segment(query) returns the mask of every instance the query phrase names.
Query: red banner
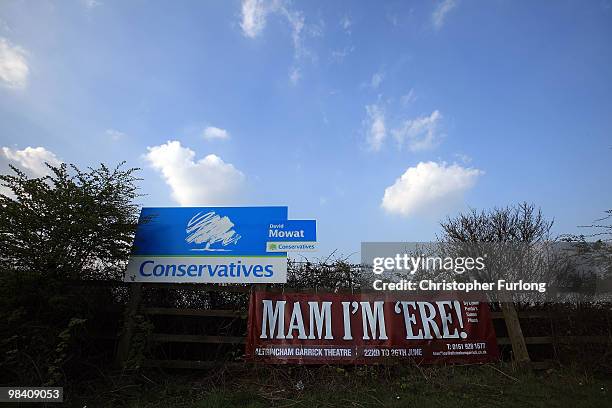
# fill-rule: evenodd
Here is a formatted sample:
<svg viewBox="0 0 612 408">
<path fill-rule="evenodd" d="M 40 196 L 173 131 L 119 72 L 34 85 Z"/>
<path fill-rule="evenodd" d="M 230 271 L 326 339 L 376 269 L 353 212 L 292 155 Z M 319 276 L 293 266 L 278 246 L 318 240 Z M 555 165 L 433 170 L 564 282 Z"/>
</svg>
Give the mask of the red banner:
<svg viewBox="0 0 612 408">
<path fill-rule="evenodd" d="M 273 363 L 318 364 L 362 364 L 388 362 L 443 363 L 481 363 L 494 361 L 499 358 L 495 334 L 490 315 L 488 304 L 472 296 L 468 297 L 464 294 L 418 296 L 389 294 L 317 294 L 253 292 L 250 301 L 246 354 L 248 359 Z"/>
</svg>

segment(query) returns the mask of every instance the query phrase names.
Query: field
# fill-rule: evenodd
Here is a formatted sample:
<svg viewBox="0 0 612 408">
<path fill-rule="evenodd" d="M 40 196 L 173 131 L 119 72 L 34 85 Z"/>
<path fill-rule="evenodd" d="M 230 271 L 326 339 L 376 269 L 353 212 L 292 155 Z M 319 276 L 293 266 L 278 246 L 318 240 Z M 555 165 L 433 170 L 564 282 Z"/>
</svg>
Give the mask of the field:
<svg viewBox="0 0 612 408">
<path fill-rule="evenodd" d="M 509 365 L 484 365 L 480 366 L 416 367 L 354 367 L 350 368 L 330 367 L 307 368 L 301 367 L 244 367 L 240 369 L 221 368 L 209 371 L 178 373 L 149 372 L 129 377 L 107 377 L 105 382 L 83 384 L 77 389 L 69 391 L 69 406 L 106 407 L 220 407 L 240 407 L 244 408 L 267 407 L 438 407 L 442 406 L 467 407 L 610 407 L 612 384 L 612 378 L 592 376 L 576 370 L 561 368 L 535 372 L 514 370 Z"/>
</svg>

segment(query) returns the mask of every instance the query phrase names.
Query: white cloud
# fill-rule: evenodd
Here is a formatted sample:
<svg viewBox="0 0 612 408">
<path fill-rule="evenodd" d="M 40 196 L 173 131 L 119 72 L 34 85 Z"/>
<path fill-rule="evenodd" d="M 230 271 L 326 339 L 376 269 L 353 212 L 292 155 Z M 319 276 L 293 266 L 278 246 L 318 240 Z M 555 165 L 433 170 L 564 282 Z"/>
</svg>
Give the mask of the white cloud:
<svg viewBox="0 0 612 408">
<path fill-rule="evenodd" d="M 381 107 L 375 104 L 365 106 L 367 116 L 365 123 L 368 129 L 367 132 L 367 143 L 371 150 L 375 151 L 379 151 L 383 144 L 386 134 L 385 117 L 384 112 Z"/>
<path fill-rule="evenodd" d="M 14 150 L 8 147 L 3 147 L 0 151 L 0 159 L 14 165 L 33 177 L 42 177 L 48 175 L 50 172 L 45 163 L 55 166 L 61 165 L 61 162 L 54 153 L 42 147 L 27 147 L 22 150 Z"/>
<path fill-rule="evenodd" d="M 438 130 L 442 116 L 437 109 L 429 116 L 424 116 L 405 121 L 402 126 L 391 131 L 397 141 L 400 148 L 406 143 L 411 151 L 419 151 L 431 149 L 438 145 L 442 136 Z"/>
<path fill-rule="evenodd" d="M 295 67 L 294 67 L 290 70 L 289 77 L 290 81 L 292 84 L 293 85 L 297 85 L 302 76 L 301 74 L 301 70 L 299 68 Z"/>
<path fill-rule="evenodd" d="M 209 126 L 204 129 L 203 133 L 203 137 L 207 140 L 224 140 L 229 139 L 230 135 L 228 131 L 224 129 L 212 126 Z"/>
<path fill-rule="evenodd" d="M 13 45 L 5 38 L 0 38 L 0 83 L 7 87 L 16 89 L 25 88 L 29 73 L 29 66 L 26 58 L 27 52 L 21 47 Z"/>
<path fill-rule="evenodd" d="M 382 200 L 381 207 L 388 212 L 406 217 L 418 214 L 433 213 L 450 209 L 462 201 L 464 194 L 474 186 L 479 176 L 484 175 L 483 171 L 472 168 L 465 168 L 455 164 L 448 166 L 444 163 L 428 162 L 419 162 L 417 166 L 408 168 L 404 174 L 396 180 L 394 184 L 386 188 Z"/>
<path fill-rule="evenodd" d="M 432 15 L 432 21 L 434 28 L 439 29 L 444 25 L 445 20 L 448 13 L 454 9 L 457 5 L 457 0 L 442 0 L 437 6 Z"/>
<path fill-rule="evenodd" d="M 157 146 L 147 148 L 148 152 L 145 157 L 152 167 L 159 171 L 171 189 L 173 199 L 182 206 L 213 205 L 231 205 L 236 204 L 241 192 L 245 177 L 243 173 L 236 169 L 232 164 L 226 163 L 219 157 L 213 154 L 208 155 L 202 159 L 195 161 L 196 152 L 181 145 L 179 141 L 168 141 L 167 143 Z"/>
<path fill-rule="evenodd" d="M 113 129 L 107 129 L 105 132 L 105 133 L 110 139 L 114 141 L 118 141 L 126 137 L 126 134 L 120 131 Z"/>
</svg>

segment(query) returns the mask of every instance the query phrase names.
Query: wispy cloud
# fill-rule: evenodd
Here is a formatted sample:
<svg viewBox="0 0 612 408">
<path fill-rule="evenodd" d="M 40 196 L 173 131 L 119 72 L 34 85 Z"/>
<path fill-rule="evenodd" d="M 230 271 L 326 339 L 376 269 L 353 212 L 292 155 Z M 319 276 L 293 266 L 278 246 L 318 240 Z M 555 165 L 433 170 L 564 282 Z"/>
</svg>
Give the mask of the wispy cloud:
<svg viewBox="0 0 612 408">
<path fill-rule="evenodd" d="M 416 101 L 417 97 L 415 92 L 414 89 L 410 89 L 409 92 L 401 96 L 400 100 L 402 105 L 406 106 L 410 104 L 415 101 Z"/>
<path fill-rule="evenodd" d="M 340 50 L 335 50 L 331 52 L 331 57 L 332 61 L 337 62 L 341 62 L 350 54 L 355 50 L 355 46 L 347 46 Z"/>
<path fill-rule="evenodd" d="M 472 160 L 472 159 L 469 155 L 462 153 L 455 153 L 454 156 L 455 157 L 461 162 L 464 164 L 467 164 L 471 162 Z"/>
<path fill-rule="evenodd" d="M 230 135 L 228 131 L 224 129 L 213 126 L 209 126 L 204 129 L 203 134 L 204 139 L 209 140 L 225 140 L 230 138 Z"/>
<path fill-rule="evenodd" d="M 8 33 L 12 32 L 11 28 L 8 23 L 1 18 L 0 19 L 0 31 L 4 31 L 4 32 Z"/>
<path fill-rule="evenodd" d="M 262 33 L 266 25 L 267 19 L 270 15 L 275 14 L 284 17 L 290 26 L 292 41 L 296 58 L 309 55 L 309 51 L 304 48 L 303 41 L 303 37 L 305 33 L 315 36 L 322 36 L 322 27 L 318 26 L 313 26 L 306 29 L 305 18 L 303 12 L 290 8 L 289 3 L 283 0 L 243 0 L 242 5 L 242 19 L 240 25 L 244 35 L 250 38 L 254 38 Z"/>
<path fill-rule="evenodd" d="M 300 11 L 296 11 L 290 10 L 283 6 L 281 9 L 282 14 L 286 17 L 291 27 L 292 33 L 291 35 L 295 54 L 298 59 L 308 53 L 307 52 L 303 45 L 302 37 L 305 24 L 305 19 L 303 13 Z"/>
<path fill-rule="evenodd" d="M 440 29 L 444 24 L 448 13 L 454 9 L 457 5 L 457 0 L 443 0 L 439 2 L 431 16 L 433 25 L 435 29 Z"/>
<path fill-rule="evenodd" d="M 350 34 L 351 34 L 351 28 L 353 25 L 353 23 L 351 19 L 348 15 L 344 15 L 341 19 L 340 22 L 340 26 L 344 31 L 345 33 Z"/>
<path fill-rule="evenodd" d="M 270 7 L 273 5 L 263 0 L 243 0 L 241 10 L 242 18 L 241 27 L 245 36 L 252 38 L 256 37 L 265 28 L 267 15 L 274 10 Z"/>
<path fill-rule="evenodd" d="M 366 141 L 370 150 L 378 151 L 382 148 L 386 135 L 386 128 L 384 111 L 378 104 L 366 105 L 366 118 L 364 122 L 367 128 L 367 132 Z"/>
<path fill-rule="evenodd" d="M 114 141 L 118 141 L 125 138 L 126 134 L 122 132 L 115 129 L 106 129 L 105 133 L 110 139 Z"/>
<path fill-rule="evenodd" d="M 301 78 L 301 70 L 297 67 L 292 67 L 289 73 L 289 79 L 292 85 L 297 85 L 297 84 Z"/>
<path fill-rule="evenodd" d="M 12 44 L 5 38 L 0 38 L 0 83 L 6 87 L 16 89 L 22 89 L 26 87 L 30 70 L 29 69 L 27 58 L 27 52 L 21 47 Z"/>
<path fill-rule="evenodd" d="M 384 79 L 385 74 L 381 71 L 374 73 L 369 83 L 369 85 L 372 89 L 376 89 L 380 86 Z"/>
<path fill-rule="evenodd" d="M 290 2 L 283 0 L 243 0 L 241 10 L 241 21 L 240 25 L 245 36 L 250 38 L 254 38 L 261 34 L 265 28 L 268 17 L 274 14 L 282 17 L 286 20 L 290 27 L 295 60 L 300 60 L 306 58 L 312 60 L 316 60 L 316 55 L 304 45 L 304 36 L 317 37 L 323 35 L 323 23 L 306 25 L 305 17 L 302 11 L 296 10 L 290 7 Z M 297 78 L 294 74 L 293 78 Z M 291 76 L 290 79 L 294 83 Z"/>
<path fill-rule="evenodd" d="M 439 131 L 439 125 L 443 115 L 436 109 L 431 115 L 427 116 L 418 117 L 414 119 L 407 120 L 398 128 L 391 131 L 400 148 L 404 145 L 408 146 L 409 150 L 414 151 L 419 151 L 431 149 L 438 145 L 443 136 Z"/>
<path fill-rule="evenodd" d="M 103 4 L 101 1 L 97 0 L 81 0 L 81 2 L 86 8 L 91 9 L 101 6 Z"/>
</svg>

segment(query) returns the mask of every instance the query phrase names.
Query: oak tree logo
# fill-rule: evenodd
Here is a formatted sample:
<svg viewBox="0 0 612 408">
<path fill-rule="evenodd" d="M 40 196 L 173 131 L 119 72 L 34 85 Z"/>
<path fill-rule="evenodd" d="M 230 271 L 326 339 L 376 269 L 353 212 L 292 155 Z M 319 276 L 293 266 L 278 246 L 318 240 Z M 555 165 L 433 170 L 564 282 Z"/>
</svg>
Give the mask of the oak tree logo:
<svg viewBox="0 0 612 408">
<path fill-rule="evenodd" d="M 187 235 L 185 241 L 190 244 L 202 244 L 205 246 L 191 249 L 194 251 L 231 251 L 231 249 L 219 248 L 219 246 L 225 247 L 232 244 L 236 244 L 241 237 L 233 228 L 235 224 L 226 216 L 221 216 L 212 211 L 203 214 L 200 212 L 191 218 L 187 224 L 186 231 Z"/>
</svg>

